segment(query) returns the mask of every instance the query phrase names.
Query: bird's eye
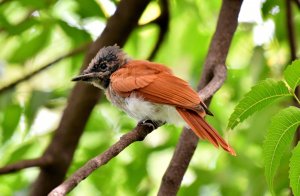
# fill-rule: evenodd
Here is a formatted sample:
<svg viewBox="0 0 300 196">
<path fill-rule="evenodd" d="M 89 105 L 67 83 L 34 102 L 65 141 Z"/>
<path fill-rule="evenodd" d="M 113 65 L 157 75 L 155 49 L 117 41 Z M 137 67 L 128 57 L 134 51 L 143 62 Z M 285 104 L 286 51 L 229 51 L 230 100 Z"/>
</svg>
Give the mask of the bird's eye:
<svg viewBox="0 0 300 196">
<path fill-rule="evenodd" d="M 105 62 L 101 62 L 101 63 L 94 65 L 94 68 L 93 66 L 92 71 L 98 72 L 99 71 L 105 71 L 107 67 L 106 63 Z"/>
<path fill-rule="evenodd" d="M 105 70 L 107 67 L 106 63 L 103 62 L 99 64 L 99 68 L 102 70 Z"/>
</svg>

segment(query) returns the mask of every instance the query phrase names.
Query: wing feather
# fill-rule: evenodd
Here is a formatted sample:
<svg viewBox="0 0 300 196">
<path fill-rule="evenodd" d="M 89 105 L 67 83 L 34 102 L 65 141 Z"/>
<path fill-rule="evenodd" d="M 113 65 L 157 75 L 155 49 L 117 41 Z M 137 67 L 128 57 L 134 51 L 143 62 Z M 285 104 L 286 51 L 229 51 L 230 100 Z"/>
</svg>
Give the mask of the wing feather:
<svg viewBox="0 0 300 196">
<path fill-rule="evenodd" d="M 175 105 L 185 108 L 193 109 L 198 108 L 201 101 L 197 93 L 191 88 L 187 82 L 171 74 L 170 69 L 160 64 L 148 62 L 149 61 L 131 61 L 111 75 L 111 84 L 114 91 L 125 97 L 129 95 L 128 92 L 135 92 L 146 100 L 161 104 Z"/>
<path fill-rule="evenodd" d="M 235 156 L 236 154 L 235 152 L 230 146 L 218 133 L 215 129 L 211 126 L 199 115 L 195 112 L 190 110 L 186 110 L 181 108 L 176 108 L 176 109 L 183 119 L 185 120 L 196 135 L 201 138 L 206 139 L 212 143 L 216 147 L 220 146 L 226 151 Z"/>
</svg>

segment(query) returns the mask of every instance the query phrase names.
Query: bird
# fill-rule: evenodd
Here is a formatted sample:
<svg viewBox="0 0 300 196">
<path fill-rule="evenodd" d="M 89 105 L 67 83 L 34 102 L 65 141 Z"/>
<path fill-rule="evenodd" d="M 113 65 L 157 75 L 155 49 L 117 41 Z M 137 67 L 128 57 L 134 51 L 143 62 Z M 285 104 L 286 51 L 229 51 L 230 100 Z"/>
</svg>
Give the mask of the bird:
<svg viewBox="0 0 300 196">
<path fill-rule="evenodd" d="M 207 140 L 217 147 L 221 146 L 226 151 L 235 156 L 236 154 L 232 147 L 223 139 L 215 129 L 204 120 L 205 115 L 212 115 L 198 94 L 186 81 L 175 76 L 170 69 L 165 65 L 145 60 L 135 60 L 130 58 L 117 44 L 101 48 L 96 55 L 91 61 L 85 70 L 79 75 L 73 78 L 72 81 L 80 81 L 87 82 L 104 91 L 107 98 L 113 105 L 119 108 L 138 121 L 142 124 L 150 126 L 154 129 L 166 123 L 175 124 L 182 121 L 201 139 Z"/>
</svg>

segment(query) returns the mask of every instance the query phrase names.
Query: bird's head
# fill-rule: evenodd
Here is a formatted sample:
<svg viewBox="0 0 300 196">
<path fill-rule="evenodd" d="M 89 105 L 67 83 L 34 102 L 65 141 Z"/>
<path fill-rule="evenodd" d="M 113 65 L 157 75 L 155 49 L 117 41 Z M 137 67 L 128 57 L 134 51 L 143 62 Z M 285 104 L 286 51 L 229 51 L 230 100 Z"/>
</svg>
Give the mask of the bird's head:
<svg viewBox="0 0 300 196">
<path fill-rule="evenodd" d="M 84 70 L 82 74 L 78 76 L 73 78 L 72 81 L 81 81 L 88 82 L 99 88 L 104 89 L 105 89 L 109 86 L 111 74 L 121 67 L 123 65 L 127 63 L 129 59 L 126 54 L 121 50 L 119 46 L 115 45 L 114 46 L 110 46 L 104 47 L 100 49 L 96 56 L 93 58 L 88 67 Z"/>
</svg>

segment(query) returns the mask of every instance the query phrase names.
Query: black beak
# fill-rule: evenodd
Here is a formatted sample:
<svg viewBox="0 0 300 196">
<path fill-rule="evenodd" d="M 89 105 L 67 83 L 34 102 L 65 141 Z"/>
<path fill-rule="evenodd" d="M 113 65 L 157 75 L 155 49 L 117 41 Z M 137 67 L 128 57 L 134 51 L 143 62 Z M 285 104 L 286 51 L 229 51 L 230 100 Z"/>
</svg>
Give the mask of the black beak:
<svg viewBox="0 0 300 196">
<path fill-rule="evenodd" d="M 71 81 L 83 81 L 87 82 L 91 81 L 96 77 L 95 74 L 96 73 L 90 73 L 86 74 L 83 74 L 73 78 Z"/>
</svg>

